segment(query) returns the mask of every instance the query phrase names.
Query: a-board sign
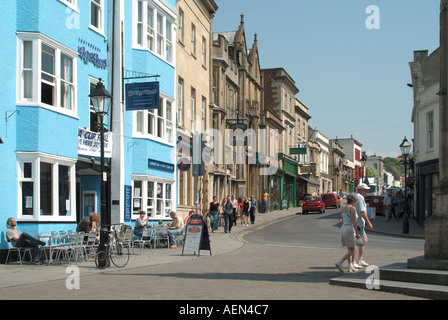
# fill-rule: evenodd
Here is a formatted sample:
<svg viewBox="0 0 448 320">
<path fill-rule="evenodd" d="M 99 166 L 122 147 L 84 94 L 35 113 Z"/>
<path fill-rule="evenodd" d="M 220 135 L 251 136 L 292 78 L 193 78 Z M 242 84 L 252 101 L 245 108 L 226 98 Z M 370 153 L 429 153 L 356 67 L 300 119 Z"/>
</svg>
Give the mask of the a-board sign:
<svg viewBox="0 0 448 320">
<path fill-rule="evenodd" d="M 374 207 L 367 207 L 367 215 L 370 221 L 375 221 L 376 215 L 376 208 Z"/>
<path fill-rule="evenodd" d="M 202 215 L 195 214 L 190 217 L 185 228 L 185 236 L 183 245 L 182 256 L 184 253 L 184 251 L 192 251 L 195 253 L 197 252 L 199 257 L 200 254 L 200 250 L 209 250 L 211 256 L 211 252 L 207 222 Z"/>
</svg>

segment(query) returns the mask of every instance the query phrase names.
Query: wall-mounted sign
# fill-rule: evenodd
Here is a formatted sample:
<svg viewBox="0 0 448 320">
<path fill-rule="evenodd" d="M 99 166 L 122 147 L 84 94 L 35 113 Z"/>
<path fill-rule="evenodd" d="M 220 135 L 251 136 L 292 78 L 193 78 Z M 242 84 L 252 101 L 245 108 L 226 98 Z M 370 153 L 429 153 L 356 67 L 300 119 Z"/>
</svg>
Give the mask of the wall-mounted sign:
<svg viewBox="0 0 448 320">
<path fill-rule="evenodd" d="M 153 82 L 137 83 L 127 84 L 126 85 L 125 93 L 126 97 L 126 110 L 129 111 L 139 110 L 156 109 L 160 109 L 160 98 L 159 81 Z"/>
<path fill-rule="evenodd" d="M 97 157 L 101 157 L 101 144 L 100 133 L 90 131 L 82 128 L 78 128 L 78 154 L 83 155 Z M 111 132 L 104 133 L 104 141 L 105 155 L 104 153 L 105 158 L 111 158 L 112 150 L 112 137 Z"/>
<path fill-rule="evenodd" d="M 80 57 L 86 64 L 90 62 L 91 62 L 96 66 L 100 68 L 105 69 L 107 66 L 107 59 L 103 59 L 99 58 L 98 54 L 93 52 L 89 52 L 84 46 L 78 46 L 78 52 L 80 56 Z"/>
<path fill-rule="evenodd" d="M 125 215 L 124 219 L 127 220 L 131 220 L 132 204 L 132 186 L 128 185 L 125 185 L 125 207 L 124 209 Z"/>
<path fill-rule="evenodd" d="M 304 148 L 290 148 L 290 155 L 306 155 L 307 153 L 307 149 L 306 147 Z"/>
<path fill-rule="evenodd" d="M 152 159 L 148 159 L 148 168 L 168 172 L 174 172 L 174 164 L 168 163 L 163 162 Z"/>
</svg>

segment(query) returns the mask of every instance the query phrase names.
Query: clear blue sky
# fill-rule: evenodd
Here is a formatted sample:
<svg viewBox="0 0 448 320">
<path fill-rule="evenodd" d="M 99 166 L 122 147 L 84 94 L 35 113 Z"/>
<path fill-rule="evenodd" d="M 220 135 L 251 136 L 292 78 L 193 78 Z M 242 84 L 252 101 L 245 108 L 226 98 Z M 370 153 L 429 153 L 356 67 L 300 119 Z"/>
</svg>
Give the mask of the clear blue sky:
<svg viewBox="0 0 448 320">
<path fill-rule="evenodd" d="M 291 76 L 300 90 L 296 97 L 309 108 L 311 118 L 309 124 L 330 138 L 348 138 L 353 134 L 354 138 L 363 144 L 363 150 L 369 155 L 375 153 L 384 157 L 399 155 L 399 146 L 405 135 L 410 141 L 413 137 L 413 125 L 411 121 L 413 102 L 412 89 L 406 85 L 411 82 L 409 63 L 413 60 L 413 50 L 428 50 L 431 54 L 439 45 L 439 14 L 440 0 L 323 0 L 319 1 L 303 0 L 215 0 L 219 8 L 214 19 L 214 33 L 237 30 L 242 12 L 245 16 L 245 29 L 249 50 L 252 45 L 255 33 L 257 33 L 261 68 L 283 67 Z M 379 29 L 368 29 L 365 22 L 372 14 L 365 11 L 370 4 L 379 8 Z"/>
</svg>

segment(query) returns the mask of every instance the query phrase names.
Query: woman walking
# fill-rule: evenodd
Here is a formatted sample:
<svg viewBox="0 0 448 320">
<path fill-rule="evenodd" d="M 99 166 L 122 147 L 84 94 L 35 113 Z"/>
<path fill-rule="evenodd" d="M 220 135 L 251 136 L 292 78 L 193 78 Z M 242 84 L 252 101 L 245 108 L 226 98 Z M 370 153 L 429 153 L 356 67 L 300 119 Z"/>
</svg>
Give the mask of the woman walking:
<svg viewBox="0 0 448 320">
<path fill-rule="evenodd" d="M 242 213 L 243 225 L 245 220 L 246 222 L 246 227 L 250 226 L 249 225 L 249 214 L 251 205 L 250 202 L 246 196 L 245 195 L 243 202 L 243 208 Z"/>
<path fill-rule="evenodd" d="M 216 232 L 217 229 L 218 231 L 219 221 L 219 215 L 220 205 L 218 201 L 217 203 L 217 197 L 215 196 L 214 195 L 213 200 L 210 204 L 209 208 L 210 226 L 211 224 L 212 233 Z"/>
<path fill-rule="evenodd" d="M 344 272 L 342 265 L 345 260 L 348 260 L 349 266 L 349 272 L 355 272 L 357 271 L 353 264 L 354 259 L 355 239 L 359 238 L 357 226 L 357 213 L 355 207 L 357 200 L 357 196 L 354 194 L 348 194 L 347 197 L 347 205 L 343 208 L 342 213 L 342 225 L 340 233 L 341 233 L 341 241 L 342 245 L 347 247 L 347 253 L 339 261 L 335 263 L 336 267 L 342 272 Z"/>
</svg>

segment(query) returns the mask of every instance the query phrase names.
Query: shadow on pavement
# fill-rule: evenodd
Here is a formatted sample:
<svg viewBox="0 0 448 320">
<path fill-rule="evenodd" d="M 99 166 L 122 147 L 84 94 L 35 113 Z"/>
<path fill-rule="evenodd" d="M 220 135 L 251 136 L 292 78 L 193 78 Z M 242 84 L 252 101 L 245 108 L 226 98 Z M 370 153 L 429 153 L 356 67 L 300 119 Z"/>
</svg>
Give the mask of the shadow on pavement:
<svg viewBox="0 0 448 320">
<path fill-rule="evenodd" d="M 292 282 L 315 283 L 317 282 L 322 283 L 329 283 L 330 279 L 335 277 L 335 275 L 340 275 L 340 272 L 335 268 L 311 268 L 316 269 L 328 270 L 326 271 L 314 271 L 299 273 L 281 273 L 283 274 L 273 273 L 216 273 L 175 273 L 147 274 L 139 273 L 119 273 L 119 275 L 123 277 L 128 276 L 170 278 L 175 278 L 184 280 L 188 279 L 197 280 L 223 280 L 250 281 L 273 282 L 286 282 L 290 283 Z M 106 273 L 102 276 L 116 276 L 116 273 Z"/>
</svg>

